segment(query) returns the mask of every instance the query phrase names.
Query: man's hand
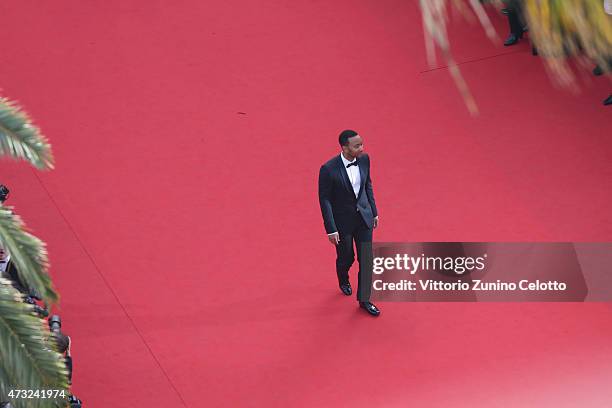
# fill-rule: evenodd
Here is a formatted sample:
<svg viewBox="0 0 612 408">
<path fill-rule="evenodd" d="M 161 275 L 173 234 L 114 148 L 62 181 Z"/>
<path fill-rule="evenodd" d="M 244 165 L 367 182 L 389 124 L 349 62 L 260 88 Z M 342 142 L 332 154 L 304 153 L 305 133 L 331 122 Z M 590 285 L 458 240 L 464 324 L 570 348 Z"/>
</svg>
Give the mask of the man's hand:
<svg viewBox="0 0 612 408">
<path fill-rule="evenodd" d="M 377 215 L 375 218 L 374 216 L 373 227 L 373 228 L 377 228 L 377 227 L 379 223 L 379 218 Z"/>
<path fill-rule="evenodd" d="M 336 245 L 338 245 L 340 241 L 339 234 L 340 233 L 336 232 L 332 234 L 330 234 L 329 233 L 328 238 L 331 244 L 338 246 Z"/>
</svg>

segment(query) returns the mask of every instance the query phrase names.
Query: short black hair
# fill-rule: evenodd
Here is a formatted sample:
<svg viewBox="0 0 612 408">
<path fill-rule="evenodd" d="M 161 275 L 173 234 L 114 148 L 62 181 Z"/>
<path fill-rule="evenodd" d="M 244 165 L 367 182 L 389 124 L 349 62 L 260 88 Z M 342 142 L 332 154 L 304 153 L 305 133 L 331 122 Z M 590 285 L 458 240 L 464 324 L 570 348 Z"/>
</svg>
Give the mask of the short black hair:
<svg viewBox="0 0 612 408">
<path fill-rule="evenodd" d="M 339 145 L 344 146 L 348 145 L 348 139 L 350 138 L 358 135 L 358 133 L 353 130 L 345 130 L 340 133 L 339 138 Z"/>
</svg>

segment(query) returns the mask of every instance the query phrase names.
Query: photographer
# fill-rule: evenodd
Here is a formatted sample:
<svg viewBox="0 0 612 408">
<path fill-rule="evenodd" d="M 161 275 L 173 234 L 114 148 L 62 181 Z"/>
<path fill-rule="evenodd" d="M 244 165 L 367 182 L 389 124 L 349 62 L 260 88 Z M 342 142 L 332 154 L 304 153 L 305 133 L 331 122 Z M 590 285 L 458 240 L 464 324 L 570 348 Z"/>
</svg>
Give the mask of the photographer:
<svg viewBox="0 0 612 408">
<path fill-rule="evenodd" d="M 47 309 L 40 306 L 36 303 L 36 300 L 41 301 L 41 296 L 34 290 L 29 288 L 27 284 L 20 278 L 16 264 L 12 262 L 10 253 L 0 243 L 0 277 L 9 281 L 5 283 L 11 286 L 23 295 L 24 302 L 31 304 L 35 312 L 43 319 L 47 317 L 48 313 Z M 56 349 L 63 357 L 68 373 L 68 383 L 72 384 L 72 372 L 71 341 L 70 337 L 61 332 L 61 320 L 57 314 L 48 319 L 49 330 L 48 347 Z M 82 402 L 78 398 L 73 395 L 69 395 L 67 402 L 71 408 L 78 408 L 82 406 Z M 0 184 L 0 203 L 4 203 L 8 198 L 10 191 L 6 186 Z M 14 406 L 9 402 L 0 401 L 0 408 L 11 408 Z"/>
<path fill-rule="evenodd" d="M 72 359 L 70 349 L 71 345 L 71 341 L 70 337 L 66 335 L 61 332 L 61 325 L 62 327 L 60 316 L 54 315 L 48 319 L 49 328 L 51 333 L 51 336 L 55 341 L 57 347 L 57 351 L 64 355 L 65 360 L 68 371 L 68 377 L 69 383 L 71 383 L 72 377 Z"/>
<path fill-rule="evenodd" d="M 41 300 L 41 297 L 35 290 L 31 289 L 20 279 L 18 271 L 15 265 L 11 260 L 11 257 L 7 250 L 0 244 L 0 277 L 10 280 L 14 288 L 26 296 L 25 298 L 25 302 L 33 305 L 36 312 L 43 317 L 49 316 L 46 309 L 36 304 L 36 300 Z M 0 203 L 4 203 L 8 198 L 10 191 L 5 185 L 0 185 Z"/>
</svg>

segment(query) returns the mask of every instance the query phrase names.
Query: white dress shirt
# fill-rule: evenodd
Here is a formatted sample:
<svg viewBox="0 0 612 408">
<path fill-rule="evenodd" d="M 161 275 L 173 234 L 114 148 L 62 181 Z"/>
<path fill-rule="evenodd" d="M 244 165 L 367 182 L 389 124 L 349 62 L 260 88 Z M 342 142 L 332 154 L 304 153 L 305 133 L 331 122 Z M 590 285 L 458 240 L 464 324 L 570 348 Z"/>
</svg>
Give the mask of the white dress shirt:
<svg viewBox="0 0 612 408">
<path fill-rule="evenodd" d="M 8 256 L 3 260 L 0 260 L 0 272 L 2 273 L 6 272 L 7 267 L 10 260 L 10 255 L 6 255 Z"/>
<path fill-rule="evenodd" d="M 352 186 L 355 196 L 358 197 L 361 181 L 360 172 L 358 166 L 353 165 L 349 168 L 345 167 L 350 163 L 354 163 L 357 159 L 353 159 L 353 161 L 349 161 L 344 157 L 342 153 L 340 155 L 345 169 Z"/>
</svg>

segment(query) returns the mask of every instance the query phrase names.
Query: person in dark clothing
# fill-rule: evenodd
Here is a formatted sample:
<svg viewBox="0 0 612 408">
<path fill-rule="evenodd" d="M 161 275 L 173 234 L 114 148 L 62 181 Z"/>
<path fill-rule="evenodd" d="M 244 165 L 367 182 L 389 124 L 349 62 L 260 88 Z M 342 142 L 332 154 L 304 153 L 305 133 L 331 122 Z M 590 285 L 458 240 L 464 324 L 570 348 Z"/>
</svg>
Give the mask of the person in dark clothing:
<svg viewBox="0 0 612 408">
<path fill-rule="evenodd" d="M 506 0 L 504 3 L 506 4 L 506 8 L 501 11 L 508 16 L 510 32 L 504 43 L 505 46 L 510 46 L 515 44 L 522 38 L 525 31 L 525 21 L 523 16 L 521 0 Z"/>
<path fill-rule="evenodd" d="M 379 218 L 375 202 L 370 174 L 370 160 L 367 154 L 363 154 L 363 139 L 354 130 L 344 130 L 338 138 L 342 151 L 320 167 L 318 185 L 319 201 L 325 229 L 328 235 L 328 240 L 335 246 L 337 255 L 336 270 L 340 289 L 347 297 L 352 294 L 348 272 L 354 261 L 353 241 L 355 243 L 359 265 L 357 300 L 360 306 L 373 316 L 377 316 L 381 313 L 376 306 L 370 302 L 373 263 L 372 244 L 373 229 L 377 227 Z"/>
<path fill-rule="evenodd" d="M 603 66 L 599 64 L 597 64 L 593 70 L 593 73 L 595 76 L 608 75 L 611 73 L 610 68 L 612 68 L 612 59 L 608 59 L 607 62 L 607 66 Z M 612 105 L 612 94 L 606 98 L 603 102 L 604 105 Z"/>
</svg>

